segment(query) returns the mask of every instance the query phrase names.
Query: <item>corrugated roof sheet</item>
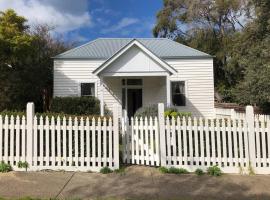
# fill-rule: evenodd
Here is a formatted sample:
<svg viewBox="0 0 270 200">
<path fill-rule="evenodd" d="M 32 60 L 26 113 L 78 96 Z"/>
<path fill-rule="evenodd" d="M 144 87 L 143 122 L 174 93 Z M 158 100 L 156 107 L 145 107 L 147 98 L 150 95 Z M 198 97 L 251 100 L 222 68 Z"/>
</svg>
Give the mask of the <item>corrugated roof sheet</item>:
<svg viewBox="0 0 270 200">
<path fill-rule="evenodd" d="M 108 59 L 118 51 L 125 46 L 130 42 L 135 39 L 141 43 L 156 55 L 161 58 L 177 58 L 200 57 L 212 57 L 205 53 L 189 47 L 176 42 L 166 38 L 99 38 L 89 42 L 85 44 L 70 50 L 58 55 L 54 58 L 68 58 L 99 59 Z"/>
</svg>

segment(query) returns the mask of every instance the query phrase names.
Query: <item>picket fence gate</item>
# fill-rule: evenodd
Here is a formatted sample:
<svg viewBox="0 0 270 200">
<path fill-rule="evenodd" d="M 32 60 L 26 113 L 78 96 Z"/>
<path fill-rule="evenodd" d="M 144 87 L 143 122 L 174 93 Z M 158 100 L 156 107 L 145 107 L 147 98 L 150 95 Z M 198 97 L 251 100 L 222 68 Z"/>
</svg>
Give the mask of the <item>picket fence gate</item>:
<svg viewBox="0 0 270 200">
<path fill-rule="evenodd" d="M 9 117 L 7 116 L 4 117 L 0 116 L 0 160 L 10 164 L 14 170 L 25 170 L 18 168 L 18 162 L 27 162 L 29 166 L 28 170 L 42 170 L 49 169 L 53 170 L 82 171 L 97 171 L 106 166 L 112 169 L 119 169 L 119 163 L 118 108 L 114 108 L 113 119 L 100 118 L 96 119 L 70 118 L 66 119 L 65 117 L 61 119 L 52 117 L 40 117 L 34 116 L 34 107 L 33 103 L 27 103 L 27 117 L 23 116 L 14 118 L 14 116 Z"/>
</svg>

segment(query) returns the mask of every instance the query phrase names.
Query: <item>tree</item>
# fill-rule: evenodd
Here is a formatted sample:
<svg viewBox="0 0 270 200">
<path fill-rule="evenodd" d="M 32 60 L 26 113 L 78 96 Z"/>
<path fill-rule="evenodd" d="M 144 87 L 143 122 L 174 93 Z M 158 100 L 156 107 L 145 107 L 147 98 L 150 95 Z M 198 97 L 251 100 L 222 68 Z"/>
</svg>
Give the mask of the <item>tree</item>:
<svg viewBox="0 0 270 200">
<path fill-rule="evenodd" d="M 24 17 L 19 16 L 12 10 L 8 10 L 0 13 L 0 87 L 1 91 L 0 96 L 0 110 L 6 109 L 13 110 L 24 110 L 26 103 L 31 101 L 35 103 L 37 111 L 46 111 L 49 105 L 49 101 L 52 93 L 53 67 L 53 62 L 52 57 L 70 47 L 64 43 L 50 36 L 50 28 L 45 25 L 40 25 L 30 28 L 26 25 L 27 21 Z"/>
<path fill-rule="evenodd" d="M 237 36 L 235 40 L 235 48 L 239 51 L 234 51 L 234 60 L 237 60 L 238 65 L 241 65 L 245 69 L 243 74 L 244 74 L 243 80 L 239 81 L 234 92 L 235 98 L 239 103 L 244 104 L 248 104 L 260 106 L 265 112 L 270 112 L 270 80 L 269 82 L 270 74 L 270 2 L 267 0 L 257 0 L 252 2 L 254 6 L 255 14 L 255 19 L 246 25 L 245 29 L 239 34 Z"/>
<path fill-rule="evenodd" d="M 164 6 L 161 11 L 158 12 L 157 17 L 157 23 L 153 30 L 154 37 L 168 37 L 215 56 L 214 62 L 215 72 L 215 82 L 216 88 L 224 93 L 234 85 L 242 76 L 239 72 L 243 71 L 238 67 L 234 68 L 227 66 L 229 57 L 228 51 L 233 46 L 232 40 L 235 33 L 244 27 L 244 25 L 240 19 L 244 17 L 250 17 L 250 8 L 247 1 L 243 0 L 218 0 L 214 1 L 210 0 L 164 0 Z"/>
</svg>

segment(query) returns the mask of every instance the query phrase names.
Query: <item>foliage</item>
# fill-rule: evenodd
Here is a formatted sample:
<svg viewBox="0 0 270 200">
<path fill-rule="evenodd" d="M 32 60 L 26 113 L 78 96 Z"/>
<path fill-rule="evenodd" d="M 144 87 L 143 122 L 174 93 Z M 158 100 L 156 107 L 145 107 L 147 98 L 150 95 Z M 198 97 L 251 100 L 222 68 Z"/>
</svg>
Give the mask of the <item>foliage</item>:
<svg viewBox="0 0 270 200">
<path fill-rule="evenodd" d="M 195 170 L 195 174 L 199 176 L 203 175 L 204 173 L 202 169 L 198 168 Z"/>
<path fill-rule="evenodd" d="M 20 168 L 24 168 L 27 172 L 27 169 L 29 166 L 28 162 L 24 161 L 26 162 L 19 161 L 17 165 L 19 169 Z"/>
<path fill-rule="evenodd" d="M 190 117 L 192 116 L 191 112 L 178 112 L 177 109 L 176 109 L 168 108 L 170 109 L 166 109 L 165 113 L 164 111 L 164 116 L 167 117 L 171 118 L 174 117 L 174 118 L 181 117 L 179 118 L 186 117 Z"/>
<path fill-rule="evenodd" d="M 214 1 L 208 0 L 204 1 L 174 0 L 163 0 L 163 7 L 157 14 L 157 23 L 153 30 L 154 37 L 166 37 L 203 51 L 215 57 L 214 61 L 216 86 L 224 85 L 226 89 L 230 89 L 231 86 L 236 83 L 239 77 L 239 72 L 241 72 L 241 68 L 227 68 L 227 62 L 229 58 L 228 49 L 230 49 L 232 44 L 232 40 L 234 33 L 242 29 L 244 25 L 241 19 L 250 16 L 250 8 L 247 3 L 247 1 L 232 0 L 222 1 Z"/>
<path fill-rule="evenodd" d="M 185 174 L 189 172 L 185 169 L 183 168 L 178 168 L 172 167 L 168 168 L 164 167 L 159 167 L 159 171 L 162 173 L 166 173 L 177 174 Z"/>
<path fill-rule="evenodd" d="M 46 25 L 40 25 L 29 27 L 25 18 L 17 15 L 13 10 L 9 9 L 3 12 L 0 12 L 0 87 L 1 91 L 0 96 L 0 111 L 5 109 L 12 110 L 24 110 L 26 103 L 31 101 L 35 103 L 36 109 L 39 111 L 47 110 L 49 102 L 49 98 L 52 94 L 53 66 L 53 60 L 50 58 L 68 48 L 68 45 L 55 38 L 52 38 L 50 34 L 51 29 Z"/>
<path fill-rule="evenodd" d="M 113 172 L 110 168 L 106 166 L 107 167 L 104 167 L 100 169 L 100 173 L 104 174 L 108 174 Z"/>
<path fill-rule="evenodd" d="M 134 117 L 139 117 L 137 118 L 144 117 L 151 117 L 153 118 L 158 116 L 158 105 L 156 104 L 152 105 L 151 105 L 144 107 L 143 107 L 137 110 L 135 114 L 134 113 Z"/>
<path fill-rule="evenodd" d="M 95 114 L 96 115 L 100 114 L 100 103 L 98 99 L 94 97 L 55 97 L 52 101 L 51 108 L 49 109 L 53 112 L 60 113 L 72 114 L 81 115 L 91 115 Z"/>
<path fill-rule="evenodd" d="M 6 163 L 3 161 L 1 161 L 0 166 L 0 172 L 3 173 L 11 171 L 12 169 L 11 165 Z"/>
<path fill-rule="evenodd" d="M 171 167 L 168 169 L 168 173 L 177 174 L 186 174 L 189 172 L 185 169 L 183 168 L 179 168 Z"/>
<path fill-rule="evenodd" d="M 220 168 L 216 165 L 214 166 L 212 166 L 207 169 L 207 173 L 212 176 L 221 176 L 222 173 Z"/>
<path fill-rule="evenodd" d="M 126 170 L 125 172 L 126 168 L 125 166 L 120 166 L 120 168 L 113 171 L 116 173 L 121 175 L 125 175 Z"/>
<path fill-rule="evenodd" d="M 169 172 L 168 168 L 164 167 L 159 167 L 159 171 L 162 173 L 168 173 Z"/>
</svg>

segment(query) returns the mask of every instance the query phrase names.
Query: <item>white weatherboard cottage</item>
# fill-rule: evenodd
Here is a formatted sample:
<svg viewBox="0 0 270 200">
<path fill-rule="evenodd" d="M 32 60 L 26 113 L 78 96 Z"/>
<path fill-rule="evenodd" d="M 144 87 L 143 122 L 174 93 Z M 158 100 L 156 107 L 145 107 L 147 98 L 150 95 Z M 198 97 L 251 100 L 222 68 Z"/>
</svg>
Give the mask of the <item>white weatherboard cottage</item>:
<svg viewBox="0 0 270 200">
<path fill-rule="evenodd" d="M 101 114 L 104 115 L 104 106 L 111 110 L 114 103 L 116 103 L 122 106 L 123 110 L 127 111 L 128 116 L 132 116 L 138 108 L 152 104 L 163 103 L 170 106 L 175 106 L 181 111 L 185 111 L 192 112 L 193 116 L 214 117 L 214 90 L 213 67 L 213 60 L 212 56 L 168 39 L 154 38 L 142 38 L 138 39 L 126 38 L 100 38 L 68 51 L 54 57 L 54 96 L 96 96 L 101 101 Z"/>
</svg>

